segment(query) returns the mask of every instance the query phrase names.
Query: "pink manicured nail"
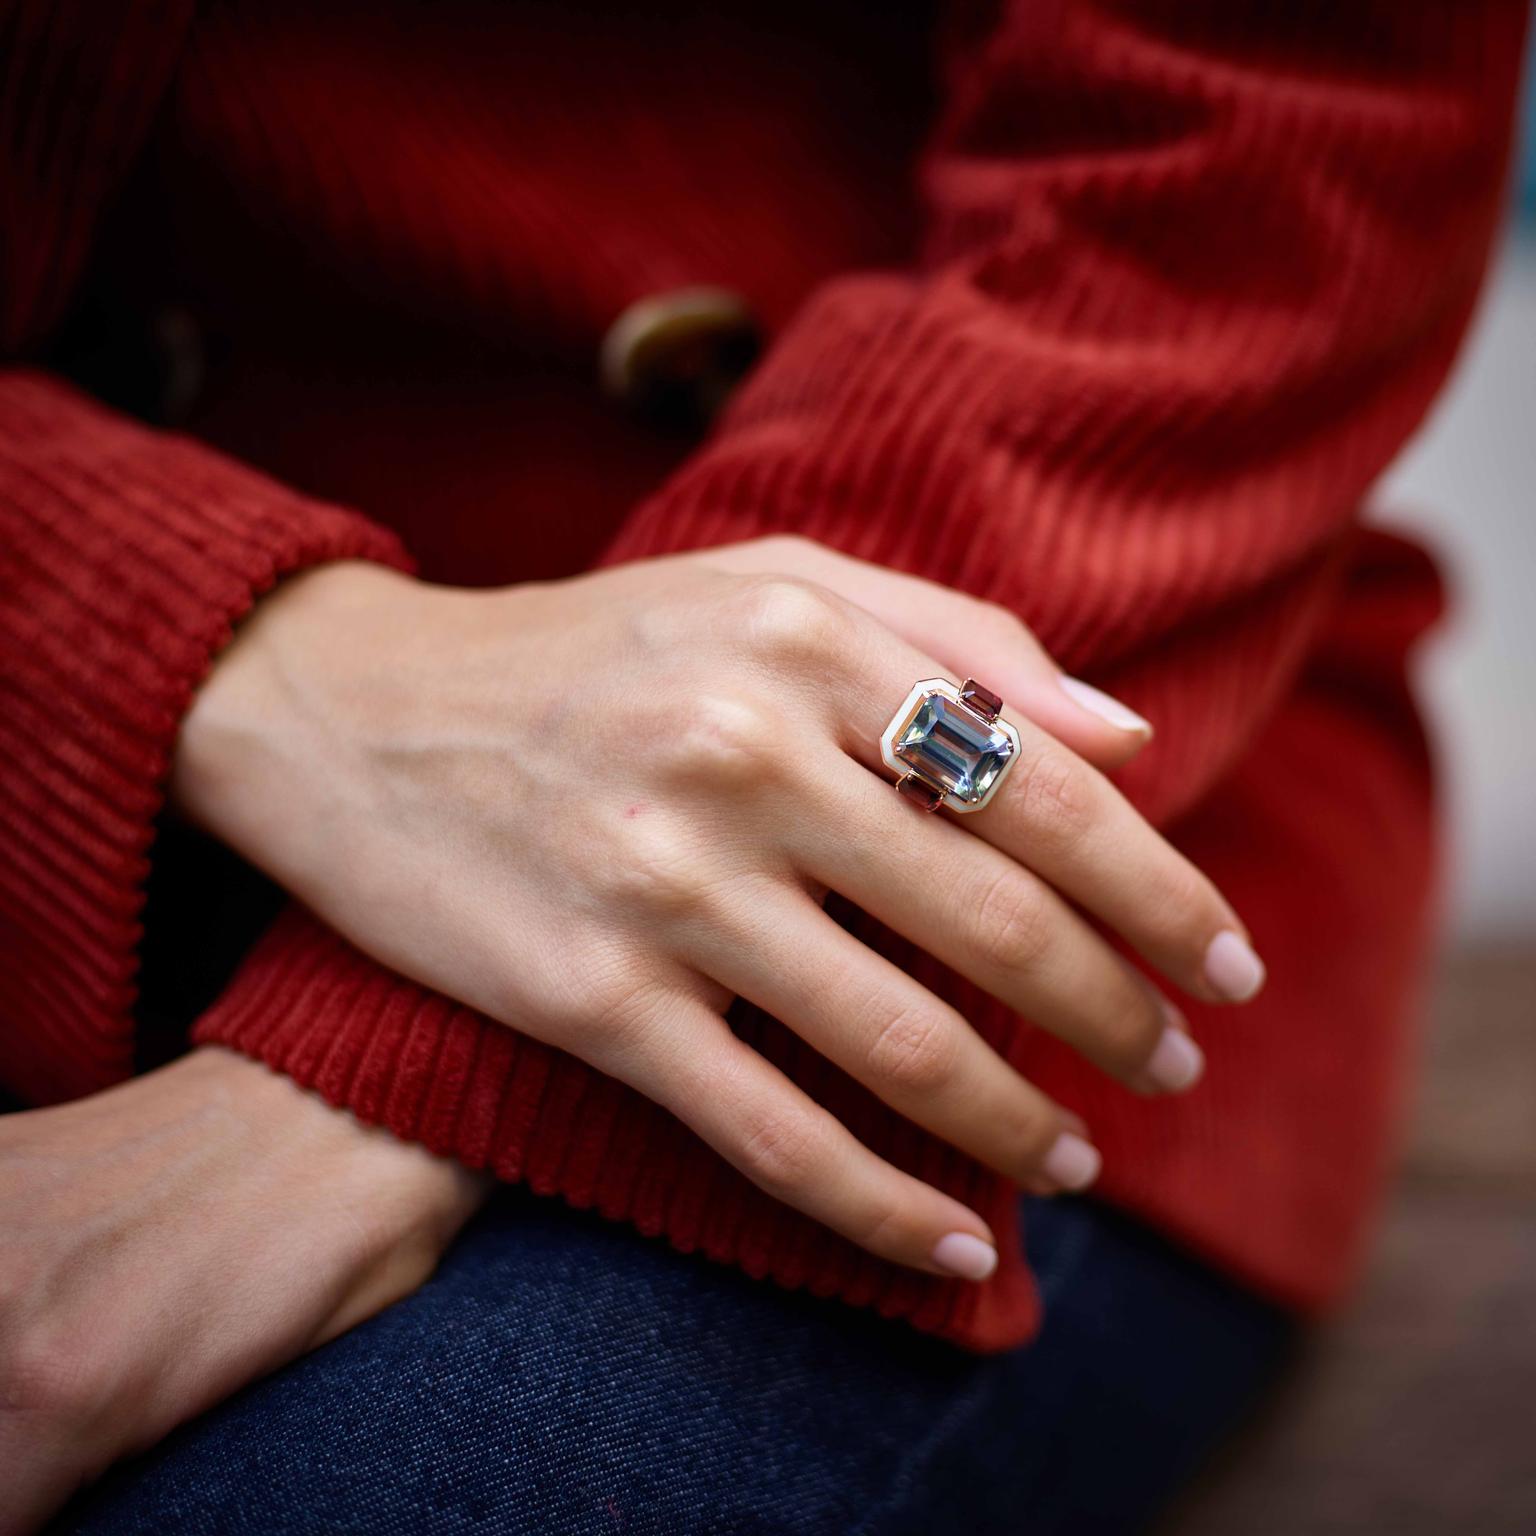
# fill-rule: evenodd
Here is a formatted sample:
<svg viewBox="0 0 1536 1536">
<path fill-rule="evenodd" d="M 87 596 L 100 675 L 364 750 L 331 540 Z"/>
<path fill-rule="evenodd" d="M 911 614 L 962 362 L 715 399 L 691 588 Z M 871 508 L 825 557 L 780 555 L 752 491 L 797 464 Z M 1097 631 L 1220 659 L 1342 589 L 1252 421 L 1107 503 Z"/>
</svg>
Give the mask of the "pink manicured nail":
<svg viewBox="0 0 1536 1536">
<path fill-rule="evenodd" d="M 1168 1028 L 1164 1033 L 1146 1065 L 1145 1074 L 1157 1088 L 1167 1092 L 1180 1092 L 1193 1086 L 1203 1076 L 1205 1061 L 1202 1051 L 1189 1035 L 1178 1029 Z"/>
<path fill-rule="evenodd" d="M 950 1273 L 972 1281 L 981 1281 L 989 1277 L 997 1267 L 998 1257 L 995 1247 L 970 1233 L 952 1232 L 940 1239 L 932 1251 L 933 1262 Z"/>
<path fill-rule="evenodd" d="M 1134 733 L 1150 738 L 1153 733 L 1151 723 L 1113 697 L 1076 678 L 1061 673 L 1058 680 L 1063 691 L 1081 708 L 1118 729 Z"/>
<path fill-rule="evenodd" d="M 1255 996 L 1263 986 L 1266 978 L 1266 969 L 1261 959 L 1247 942 L 1235 931 L 1228 930 L 1220 933 L 1211 941 L 1206 954 L 1204 966 L 1206 978 L 1215 991 L 1230 1001 L 1244 1002 Z"/>
<path fill-rule="evenodd" d="M 1097 1149 L 1082 1137 L 1070 1132 L 1063 1132 L 1057 1138 L 1043 1162 L 1041 1171 L 1055 1184 L 1061 1188 L 1075 1191 L 1085 1189 L 1095 1181 L 1101 1169 L 1102 1159 Z"/>
</svg>

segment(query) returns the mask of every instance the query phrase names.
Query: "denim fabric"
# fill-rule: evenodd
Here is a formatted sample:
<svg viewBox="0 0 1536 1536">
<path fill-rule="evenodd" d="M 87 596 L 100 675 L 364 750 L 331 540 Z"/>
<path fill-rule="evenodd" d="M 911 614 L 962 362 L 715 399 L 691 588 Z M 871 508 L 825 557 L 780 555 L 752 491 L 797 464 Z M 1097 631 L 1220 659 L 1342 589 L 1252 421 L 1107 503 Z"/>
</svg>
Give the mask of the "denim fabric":
<svg viewBox="0 0 1536 1536">
<path fill-rule="evenodd" d="M 1140 1530 L 1277 1370 L 1293 1327 L 1284 1317 L 1123 1218 L 1083 1201 L 1029 1202 L 1029 1247 L 1045 1292 L 1047 1324 L 1035 1344 L 1006 1356 L 981 1358 L 840 1304 L 787 1293 L 559 1203 L 507 1190 L 468 1231 L 421 1292 L 190 1425 L 65 1514 L 56 1529 L 91 1536 L 286 1536 L 319 1532 L 401 1536 L 747 1536 L 752 1533 L 834 1536 L 1082 1536 Z"/>
</svg>

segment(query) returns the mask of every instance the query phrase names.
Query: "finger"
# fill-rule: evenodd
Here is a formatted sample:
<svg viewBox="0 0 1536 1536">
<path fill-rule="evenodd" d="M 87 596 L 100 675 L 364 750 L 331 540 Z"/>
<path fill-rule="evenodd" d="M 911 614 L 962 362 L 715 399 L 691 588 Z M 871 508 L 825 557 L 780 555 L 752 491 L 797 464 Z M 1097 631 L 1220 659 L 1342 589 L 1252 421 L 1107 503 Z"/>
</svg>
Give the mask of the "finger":
<svg viewBox="0 0 1536 1536">
<path fill-rule="evenodd" d="M 945 817 L 913 815 L 911 805 L 847 759 L 821 769 L 828 813 L 823 819 L 808 814 L 790 852 L 806 875 L 835 890 L 1126 1085 L 1144 1092 L 1181 1092 L 1193 1086 L 1202 1074 L 1203 1059 L 1177 1009 L 1139 975 L 1041 878 Z"/>
<path fill-rule="evenodd" d="M 1026 625 L 1011 610 L 919 577 L 860 560 L 798 536 L 778 536 L 697 552 L 698 562 L 742 574 L 777 573 L 813 580 L 874 616 L 908 643 L 941 663 L 940 669 L 958 676 L 975 675 L 1008 699 L 1012 716 L 1027 718 L 1091 762 L 1107 769 L 1124 765 L 1153 737 L 1151 724 L 1117 699 L 1061 671 Z"/>
<path fill-rule="evenodd" d="M 1168 843 L 1105 778 L 1043 733 L 1024 725 L 1019 762 L 993 802 L 976 815 L 976 831 L 996 847 L 1029 865 L 1054 887 L 1121 935 L 1159 970 L 1191 994 L 1216 1002 L 1247 1002 L 1263 985 L 1264 971 L 1240 919 L 1207 876 Z"/>
<path fill-rule="evenodd" d="M 837 925 L 803 892 L 776 885 L 740 898 L 734 911 L 713 913 L 709 925 L 684 943 L 687 960 L 737 994 L 767 1010 L 898 1112 L 1019 1184 L 1052 1191 L 1084 1188 L 1098 1174 L 1099 1154 L 1069 1125 L 1054 1103 L 1015 1071 L 951 1006 Z"/>
<path fill-rule="evenodd" d="M 856 1139 L 845 1126 L 731 1030 L 721 1017 L 696 999 L 670 996 L 646 1017 L 620 1029 L 621 1044 L 605 1051 L 598 1064 L 674 1114 L 759 1188 L 881 1258 L 930 1273 L 975 1280 L 985 1279 L 997 1265 L 996 1241 L 988 1225 L 968 1207 L 888 1163 Z"/>
<path fill-rule="evenodd" d="M 1209 879 L 1167 842 L 1102 774 L 1045 731 L 1012 715 L 1005 697 L 1003 715 L 1015 723 L 1021 743 L 1006 777 L 986 806 L 963 817 L 963 828 L 1009 855 L 1122 936 L 1164 974 L 1192 994 L 1212 1001 L 1240 1002 L 1255 996 L 1265 976 L 1243 924 Z M 862 629 L 850 623 L 843 650 L 842 674 L 825 691 L 838 740 L 847 753 L 890 783 L 890 772 L 880 756 L 879 738 L 914 681 L 934 675 L 933 660 L 877 625 Z"/>
</svg>

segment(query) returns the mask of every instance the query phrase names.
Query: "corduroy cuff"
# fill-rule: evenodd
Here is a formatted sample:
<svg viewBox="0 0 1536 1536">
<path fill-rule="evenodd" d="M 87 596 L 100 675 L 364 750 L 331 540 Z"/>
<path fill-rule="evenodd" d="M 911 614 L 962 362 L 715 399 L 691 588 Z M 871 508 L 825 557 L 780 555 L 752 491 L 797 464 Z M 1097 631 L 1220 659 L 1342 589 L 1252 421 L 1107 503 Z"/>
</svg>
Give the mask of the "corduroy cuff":
<svg viewBox="0 0 1536 1536">
<path fill-rule="evenodd" d="M 153 833 L 180 721 L 212 660 L 256 598 L 289 572 L 330 560 L 361 557 L 405 567 L 408 559 L 394 535 L 352 512 L 308 499 L 185 438 L 148 431 L 44 374 L 0 371 L 0 650 L 5 703 L 0 716 L 0 811 L 7 833 L 0 848 L 0 1077 L 31 1103 L 51 1102 L 98 1089 L 126 1075 L 132 1064 L 132 1004 L 144 887 Z"/>
</svg>

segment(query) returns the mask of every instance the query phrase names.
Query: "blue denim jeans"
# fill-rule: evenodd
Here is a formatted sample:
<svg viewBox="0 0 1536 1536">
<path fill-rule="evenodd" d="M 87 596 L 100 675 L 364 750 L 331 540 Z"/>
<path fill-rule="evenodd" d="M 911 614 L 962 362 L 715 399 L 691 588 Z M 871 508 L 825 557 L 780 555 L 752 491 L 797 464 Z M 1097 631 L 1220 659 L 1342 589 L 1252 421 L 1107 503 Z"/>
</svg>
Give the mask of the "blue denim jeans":
<svg viewBox="0 0 1536 1536">
<path fill-rule="evenodd" d="M 56 1530 L 101 1536 L 277 1536 L 361 1532 L 374 1536 L 877 1536 L 1085 1536 L 1142 1530 L 1279 1369 L 1294 1330 L 1289 1319 L 1126 1219 L 1085 1201 L 1028 1202 L 1028 1245 L 1046 1298 L 1046 1323 L 1037 1341 L 1011 1354 L 980 1358 L 871 1315 L 761 1283 L 560 1203 L 508 1189 L 471 1226 L 421 1292 L 202 1417 L 68 1510 Z"/>
</svg>

